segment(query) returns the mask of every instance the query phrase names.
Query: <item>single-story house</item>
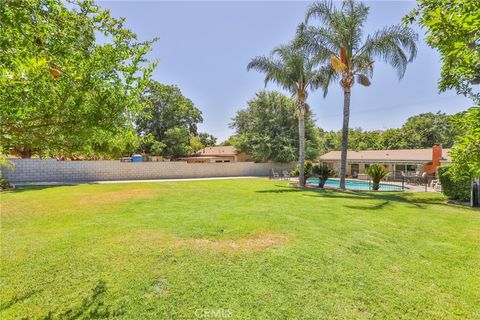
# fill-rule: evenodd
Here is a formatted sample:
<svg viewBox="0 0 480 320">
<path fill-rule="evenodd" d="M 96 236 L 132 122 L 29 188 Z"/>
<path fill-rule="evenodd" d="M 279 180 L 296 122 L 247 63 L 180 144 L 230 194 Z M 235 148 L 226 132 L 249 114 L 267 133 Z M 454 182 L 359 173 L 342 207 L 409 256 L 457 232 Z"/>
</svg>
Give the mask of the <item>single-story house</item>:
<svg viewBox="0 0 480 320">
<path fill-rule="evenodd" d="M 444 149 L 439 145 L 435 145 L 430 149 L 414 149 L 392 150 L 381 150 L 347 151 L 347 164 L 346 173 L 348 177 L 356 178 L 360 174 L 364 174 L 366 168 L 372 164 L 378 163 L 383 165 L 392 173 L 392 177 L 397 178 L 401 177 L 403 173 L 407 175 L 422 174 L 425 172 L 429 174 L 435 174 L 438 167 L 441 163 L 446 163 L 451 162 L 449 155 L 449 149 Z M 339 173 L 341 153 L 340 151 L 331 151 L 321 156 L 320 161 Z"/>
<path fill-rule="evenodd" d="M 238 152 L 235 147 L 231 146 L 215 146 L 213 147 L 206 147 L 198 151 L 193 155 L 189 157 L 185 157 L 178 159 L 190 163 L 210 163 L 241 162 L 254 161 L 250 156 L 243 152 Z"/>
</svg>

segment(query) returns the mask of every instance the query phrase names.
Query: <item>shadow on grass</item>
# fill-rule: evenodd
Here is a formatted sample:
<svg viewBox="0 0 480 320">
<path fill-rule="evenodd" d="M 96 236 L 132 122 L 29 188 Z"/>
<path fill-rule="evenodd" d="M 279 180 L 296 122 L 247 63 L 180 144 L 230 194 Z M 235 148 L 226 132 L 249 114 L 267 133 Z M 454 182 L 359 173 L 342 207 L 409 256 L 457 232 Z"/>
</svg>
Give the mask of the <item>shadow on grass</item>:
<svg viewBox="0 0 480 320">
<path fill-rule="evenodd" d="M 362 206 L 356 205 L 358 206 L 348 205 L 344 205 L 344 207 L 351 208 L 351 209 L 368 210 L 378 210 L 382 209 L 390 204 L 390 200 L 387 200 L 380 203 L 367 206 Z"/>
<path fill-rule="evenodd" d="M 352 191 L 330 190 L 307 188 L 293 188 L 288 186 L 276 185 L 276 189 L 264 190 L 255 191 L 261 193 L 278 193 L 299 192 L 303 192 L 303 196 L 323 198 L 338 199 L 361 200 L 359 199 L 380 200 L 380 203 L 365 206 L 353 205 L 344 205 L 344 206 L 352 209 L 367 210 L 378 210 L 394 203 L 404 203 L 420 209 L 426 209 L 428 205 L 432 205 L 453 206 L 447 203 L 445 199 L 441 197 L 415 197 L 413 192 L 383 192 L 361 191 Z"/>
<path fill-rule="evenodd" d="M 289 188 L 291 189 L 282 189 L 264 190 L 259 190 L 254 192 L 259 193 L 276 193 L 276 194 L 280 193 L 284 193 L 301 192 L 305 190 L 301 189 Z"/>
<path fill-rule="evenodd" d="M 82 303 L 68 309 L 65 312 L 57 314 L 51 311 L 42 319 L 48 320 L 59 319 L 109 319 L 118 317 L 125 313 L 122 307 L 113 308 L 105 304 L 105 297 L 107 290 L 106 284 L 103 280 L 99 280 L 93 289 L 90 296 L 83 299 Z"/>
<path fill-rule="evenodd" d="M 13 190 L 3 191 L 6 193 L 19 193 L 31 191 L 35 191 L 60 187 L 65 187 L 76 186 L 79 184 L 53 184 L 51 185 L 22 185 L 16 186 Z"/>
<path fill-rule="evenodd" d="M 43 290 L 35 290 L 23 294 L 21 295 L 16 295 L 13 297 L 8 301 L 4 301 L 0 306 L 0 311 L 4 311 L 4 310 L 8 309 L 17 303 L 20 303 L 28 299 L 34 295 L 42 291 Z"/>
</svg>

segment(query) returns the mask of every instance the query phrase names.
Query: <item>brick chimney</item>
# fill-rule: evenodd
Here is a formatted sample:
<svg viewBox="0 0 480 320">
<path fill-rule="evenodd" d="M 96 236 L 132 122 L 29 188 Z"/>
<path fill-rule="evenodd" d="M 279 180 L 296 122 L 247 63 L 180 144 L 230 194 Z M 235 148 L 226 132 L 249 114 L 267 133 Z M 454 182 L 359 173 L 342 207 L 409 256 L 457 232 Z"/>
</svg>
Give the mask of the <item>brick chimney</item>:
<svg viewBox="0 0 480 320">
<path fill-rule="evenodd" d="M 432 149 L 432 166 L 434 170 L 440 165 L 440 161 L 442 158 L 442 146 L 438 144 L 435 144 Z"/>
</svg>

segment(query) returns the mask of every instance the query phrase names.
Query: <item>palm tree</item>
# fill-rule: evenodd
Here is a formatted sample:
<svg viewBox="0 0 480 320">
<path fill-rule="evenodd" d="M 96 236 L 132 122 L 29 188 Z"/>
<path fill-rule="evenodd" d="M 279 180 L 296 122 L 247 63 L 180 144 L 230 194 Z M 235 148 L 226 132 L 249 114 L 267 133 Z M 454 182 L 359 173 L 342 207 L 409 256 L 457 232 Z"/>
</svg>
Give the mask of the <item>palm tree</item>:
<svg viewBox="0 0 480 320">
<path fill-rule="evenodd" d="M 298 39 L 287 45 L 283 45 L 274 49 L 269 57 L 261 56 L 253 58 L 247 67 L 247 71 L 253 69 L 265 73 L 265 86 L 269 82 L 273 82 L 291 93 L 297 100 L 298 106 L 297 106 L 299 130 L 299 164 L 300 166 L 299 179 L 300 186 L 305 184 L 305 123 L 304 121 L 307 108 L 306 100 L 309 92 L 318 88 L 322 85 L 325 78 L 323 68 L 317 68 L 317 63 L 312 59 L 309 50 L 305 47 L 297 45 Z"/>
<path fill-rule="evenodd" d="M 379 164 L 373 164 L 366 169 L 366 173 L 372 178 L 373 182 L 372 186 L 372 190 L 377 191 L 379 190 L 380 186 L 380 181 L 386 177 L 388 177 L 390 174 L 383 165 Z"/>
<path fill-rule="evenodd" d="M 307 10 L 305 22 L 298 31 L 308 48 L 313 52 L 315 61 L 326 61 L 331 60 L 323 87 L 324 97 L 327 93 L 329 84 L 334 81 L 339 80 L 344 94 L 340 178 L 340 188 L 345 190 L 345 180 L 350 110 L 350 101 L 351 91 L 356 79 L 358 83 L 364 86 L 369 86 L 373 72 L 374 58 L 389 64 L 396 70 L 399 79 L 403 78 L 408 63 L 415 58 L 417 51 L 416 43 L 418 36 L 412 29 L 399 25 L 395 25 L 381 29 L 363 38 L 363 28 L 368 16 L 369 8 L 362 3 L 352 0 L 346 0 L 338 7 L 334 6 L 332 2 L 325 0 L 313 4 Z M 313 26 L 307 24 L 315 17 L 319 25 Z"/>
</svg>

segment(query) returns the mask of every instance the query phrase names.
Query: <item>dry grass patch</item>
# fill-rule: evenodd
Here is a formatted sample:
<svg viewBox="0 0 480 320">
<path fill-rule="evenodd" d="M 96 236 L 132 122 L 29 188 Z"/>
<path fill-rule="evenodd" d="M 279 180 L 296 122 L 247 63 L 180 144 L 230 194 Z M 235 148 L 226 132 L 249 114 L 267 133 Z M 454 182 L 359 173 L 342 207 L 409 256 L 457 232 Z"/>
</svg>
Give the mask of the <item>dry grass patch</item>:
<svg viewBox="0 0 480 320">
<path fill-rule="evenodd" d="M 172 248 L 176 249 L 181 248 L 188 248 L 198 250 L 200 249 L 213 252 L 225 253 L 230 252 L 254 252 L 264 250 L 273 247 L 277 247 L 286 244 L 289 239 L 287 235 L 278 233 L 269 232 L 251 235 L 245 237 L 225 239 L 191 238 L 182 238 L 150 230 L 142 230 L 120 236 L 108 241 L 111 245 L 123 245 L 127 244 L 128 247 L 137 249 L 142 248 L 149 250 Z"/>
<path fill-rule="evenodd" d="M 162 193 L 150 188 L 135 188 L 103 191 L 85 186 L 89 189 L 82 189 L 61 198 L 53 197 L 49 194 L 45 194 L 45 196 L 26 199 L 19 199 L 11 198 L 2 200 L 1 208 L 3 217 L 16 216 L 20 214 L 24 217 L 36 215 L 48 216 L 62 214 L 75 214 L 79 212 L 85 213 L 90 209 L 111 205 L 119 204 L 135 200 L 146 200 L 155 198 Z M 61 188 L 77 188 L 75 187 L 58 187 Z M 21 194 L 23 197 L 27 194 Z"/>
<path fill-rule="evenodd" d="M 263 234 L 258 234 L 247 237 L 231 239 L 206 239 L 202 238 L 186 239 L 181 239 L 177 240 L 177 246 L 209 250 L 216 252 L 242 252 L 259 251 L 274 247 L 280 246 L 284 244 L 288 241 L 288 237 L 284 234 L 270 233 L 261 233 Z"/>
<path fill-rule="evenodd" d="M 98 193 L 93 193 L 86 195 L 80 195 L 74 199 L 75 204 L 82 206 L 87 205 L 100 205 L 109 204 L 139 199 L 152 199 L 158 194 L 152 189 L 143 188 L 139 189 L 129 189 L 125 190 L 113 191 Z"/>
</svg>

